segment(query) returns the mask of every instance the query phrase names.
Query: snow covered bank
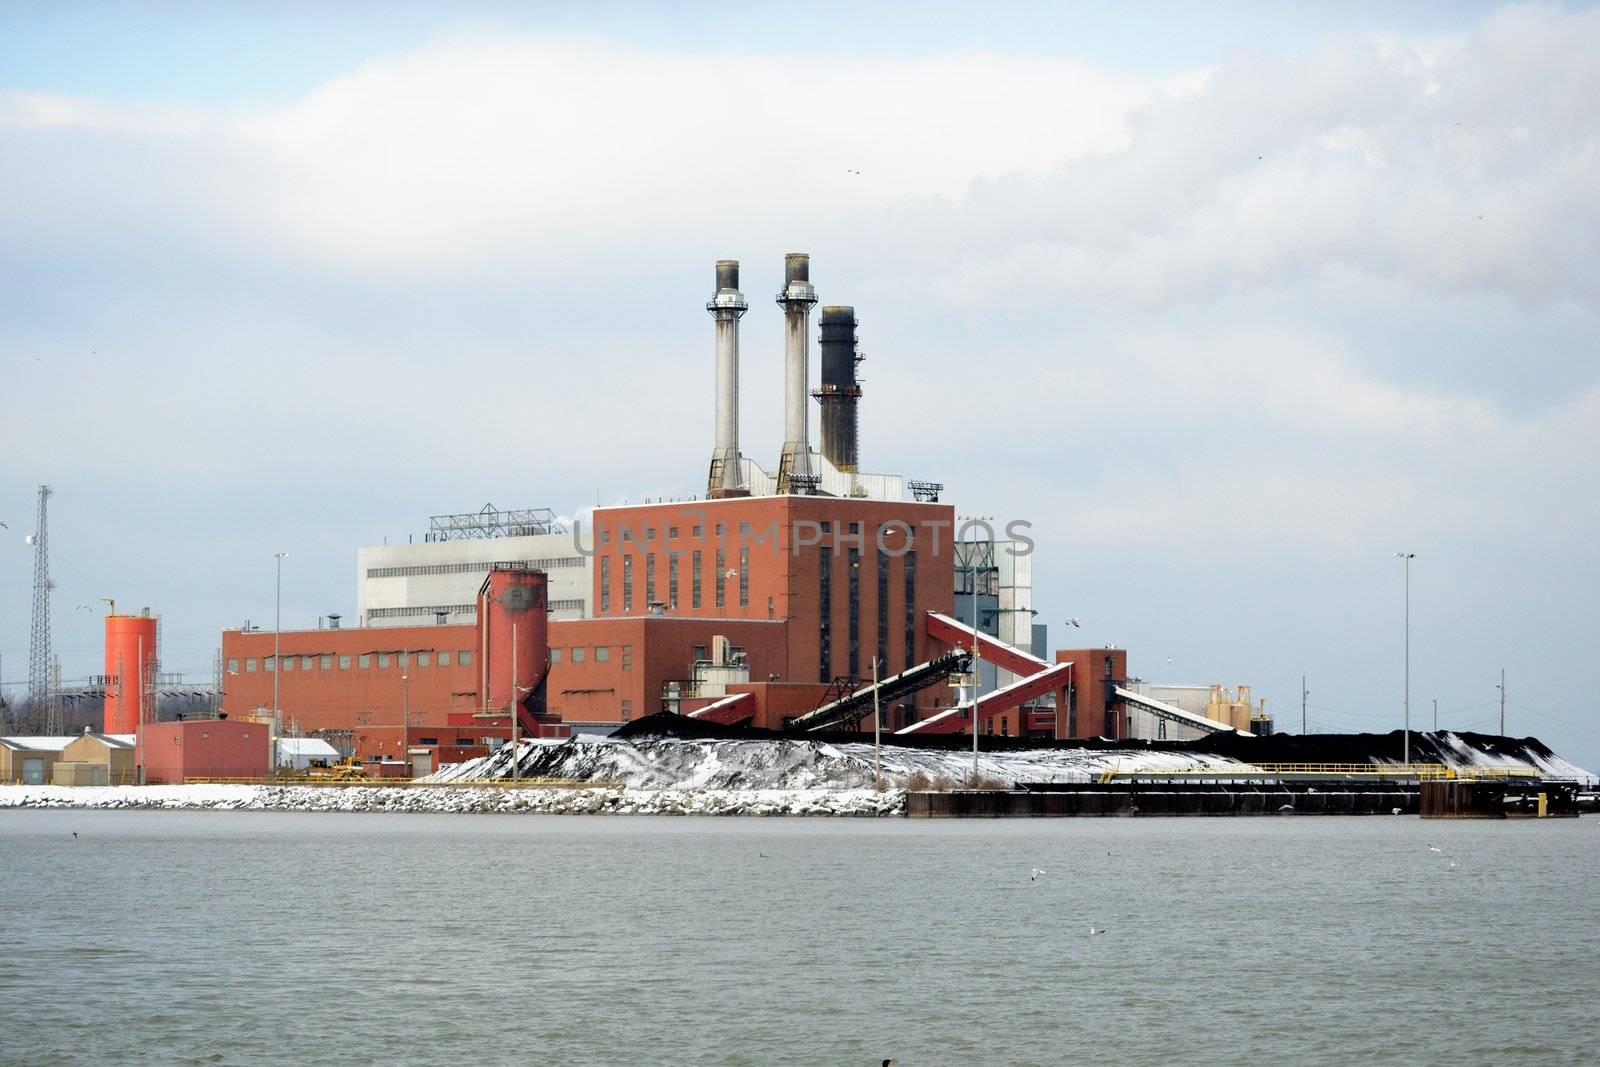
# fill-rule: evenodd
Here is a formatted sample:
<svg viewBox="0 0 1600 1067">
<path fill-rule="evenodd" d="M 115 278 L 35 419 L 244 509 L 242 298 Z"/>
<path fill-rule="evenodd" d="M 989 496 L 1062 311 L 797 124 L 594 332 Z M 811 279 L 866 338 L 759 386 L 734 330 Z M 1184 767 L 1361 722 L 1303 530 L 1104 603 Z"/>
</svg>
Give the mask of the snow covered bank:
<svg viewBox="0 0 1600 1067">
<path fill-rule="evenodd" d="M 196 784 L 175 786 L 72 787 L 0 785 L 0 808 L 32 808 L 456 813 L 629 814 L 791 816 L 900 816 L 904 810 L 904 792 L 894 790 L 846 789 L 672 789 L 653 790 L 618 788 L 555 789 L 483 787 L 285 786 Z"/>
<path fill-rule="evenodd" d="M 874 746 L 864 741 L 771 736 L 704 737 L 638 734 L 603 738 L 580 736 L 564 740 L 523 741 L 516 756 L 521 778 L 560 778 L 640 789 L 858 789 L 873 785 Z M 1382 765 L 1399 762 L 1401 742 L 1397 734 L 1207 739 L 1213 750 L 1200 743 L 1094 743 L 1033 748 L 1012 744 L 980 753 L 978 775 L 1005 784 L 1090 782 L 1109 770 L 1130 773 L 1214 771 L 1249 773 L 1256 763 L 1329 763 Z M 1593 778 L 1586 771 L 1561 759 L 1537 742 L 1446 733 L 1412 735 L 1412 762 L 1475 768 L 1522 770 L 1554 778 Z M 973 769 L 971 751 L 958 743 L 949 748 L 884 744 L 881 759 L 886 784 L 903 788 L 913 776 L 965 782 Z M 486 757 L 442 768 L 429 781 L 501 780 L 513 776 L 513 755 L 509 747 Z"/>
<path fill-rule="evenodd" d="M 744 740 L 698 740 L 675 738 L 598 738 L 582 736 L 560 741 L 525 741 L 520 750 L 520 777 L 606 782 L 638 789 L 687 788 L 757 789 L 866 788 L 873 784 L 873 745 L 861 742 L 827 742 L 798 739 Z M 1081 748 L 982 752 L 978 774 L 1002 782 L 1083 782 L 1095 780 L 1107 769 L 1151 771 L 1242 770 L 1248 765 L 1230 757 L 1155 751 Z M 882 771 L 887 784 L 901 787 L 915 774 L 964 782 L 972 771 L 971 751 L 883 746 Z M 443 768 L 428 780 L 437 782 L 511 778 L 511 751 L 506 749 L 486 757 Z"/>
</svg>

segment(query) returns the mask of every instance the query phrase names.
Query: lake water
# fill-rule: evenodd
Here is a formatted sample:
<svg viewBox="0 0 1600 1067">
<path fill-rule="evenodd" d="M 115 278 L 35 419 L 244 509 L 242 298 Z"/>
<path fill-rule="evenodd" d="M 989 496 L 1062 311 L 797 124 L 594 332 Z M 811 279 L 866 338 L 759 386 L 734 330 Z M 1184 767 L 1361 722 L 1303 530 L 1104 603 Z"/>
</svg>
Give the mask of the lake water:
<svg viewBox="0 0 1600 1067">
<path fill-rule="evenodd" d="M 0 1061 L 22 1063 L 396 1062 L 690 1064 L 984 1064 L 1273 1062 L 1539 1064 L 1600 1063 L 1600 820 L 1423 823 L 1413 817 L 1003 821 L 799 820 L 180 812 L 11 811 L 0 814 Z"/>
</svg>

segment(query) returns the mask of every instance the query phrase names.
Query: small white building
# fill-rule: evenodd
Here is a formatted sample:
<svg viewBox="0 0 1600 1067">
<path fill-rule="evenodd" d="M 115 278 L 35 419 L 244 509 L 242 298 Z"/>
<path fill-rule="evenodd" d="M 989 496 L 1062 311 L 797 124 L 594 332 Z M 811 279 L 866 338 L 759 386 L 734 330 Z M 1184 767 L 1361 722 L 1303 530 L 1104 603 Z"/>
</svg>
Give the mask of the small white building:
<svg viewBox="0 0 1600 1067">
<path fill-rule="evenodd" d="M 331 766 L 342 759 L 337 749 L 327 741 L 320 738 L 302 738 L 280 737 L 278 741 L 278 765 L 281 770 L 304 771 L 314 765 Z"/>
<path fill-rule="evenodd" d="M 357 625 L 371 627 L 424 625 L 435 622 L 451 625 L 470 625 L 476 621 L 476 596 L 492 564 L 509 562 L 536 568 L 546 573 L 550 618 L 557 621 L 590 617 L 592 555 L 578 533 L 569 530 L 546 509 L 503 511 L 488 505 L 478 513 L 432 516 L 428 533 L 422 542 L 360 547 L 357 556 Z"/>
</svg>

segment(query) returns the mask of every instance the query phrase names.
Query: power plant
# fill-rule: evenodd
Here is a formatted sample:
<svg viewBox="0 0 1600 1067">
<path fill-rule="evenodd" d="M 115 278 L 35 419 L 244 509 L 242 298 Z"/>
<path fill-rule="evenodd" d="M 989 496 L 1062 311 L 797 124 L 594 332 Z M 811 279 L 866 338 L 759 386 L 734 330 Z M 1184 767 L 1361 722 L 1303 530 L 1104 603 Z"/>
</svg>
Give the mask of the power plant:
<svg viewBox="0 0 1600 1067">
<path fill-rule="evenodd" d="M 586 538 L 542 508 L 435 515 L 422 542 L 359 549 L 355 626 L 330 613 L 312 630 L 227 629 L 222 633 L 215 714 L 287 737 L 317 737 L 382 774 L 408 776 L 485 754 L 517 738 L 601 732 L 664 710 L 701 721 L 810 733 L 861 728 L 875 707 L 884 729 L 904 735 L 970 733 L 1057 739 L 1265 732 L 1271 724 L 1257 707 L 1210 717 L 1205 706 L 1183 707 L 1130 676 L 1120 648 L 1048 650 L 1045 628 L 1032 623 L 1031 572 L 1023 544 L 961 529 L 939 483 L 861 470 L 858 320 L 853 304 L 822 304 L 818 320 L 820 376 L 811 388 L 811 311 L 819 304 L 808 253 L 787 253 L 776 302 L 783 316 L 783 445 L 770 471 L 740 449 L 741 322 L 749 310 L 736 259 L 717 260 L 707 310 L 713 321 L 712 449 L 704 498 L 598 507 Z M 113 607 L 105 619 L 104 729 L 109 736 L 142 735 L 159 720 L 159 622 L 148 612 L 119 616 Z M 819 450 L 811 442 L 810 400 L 819 404 Z M 250 732 L 242 726 L 205 737 L 215 744 Z M 38 563 L 44 561 L 42 490 Z M 229 748 L 217 760 L 243 758 Z"/>
</svg>

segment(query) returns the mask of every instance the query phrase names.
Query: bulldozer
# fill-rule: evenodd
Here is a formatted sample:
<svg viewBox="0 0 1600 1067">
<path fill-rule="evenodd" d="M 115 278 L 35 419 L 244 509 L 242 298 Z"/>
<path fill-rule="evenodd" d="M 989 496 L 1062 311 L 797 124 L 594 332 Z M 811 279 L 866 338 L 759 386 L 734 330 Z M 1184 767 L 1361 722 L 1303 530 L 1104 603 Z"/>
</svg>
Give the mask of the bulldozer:
<svg viewBox="0 0 1600 1067">
<path fill-rule="evenodd" d="M 309 768 L 308 777 L 335 781 L 350 781 L 364 779 L 368 777 L 354 753 L 329 766 Z"/>
</svg>

